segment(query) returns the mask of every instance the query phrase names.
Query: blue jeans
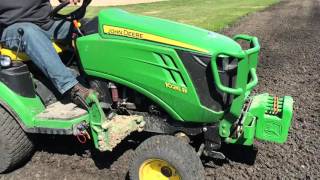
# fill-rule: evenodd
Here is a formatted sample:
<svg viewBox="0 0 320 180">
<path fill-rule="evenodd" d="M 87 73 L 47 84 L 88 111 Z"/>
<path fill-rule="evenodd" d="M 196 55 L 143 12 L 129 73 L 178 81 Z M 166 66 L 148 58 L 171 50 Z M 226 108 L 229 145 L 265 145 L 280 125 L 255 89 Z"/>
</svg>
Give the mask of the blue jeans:
<svg viewBox="0 0 320 180">
<path fill-rule="evenodd" d="M 1 40 L 6 42 L 6 46 L 11 49 L 17 49 L 20 43 L 18 29 L 20 28 L 24 30 L 24 33 L 22 37 L 21 45 L 20 49 L 27 54 L 35 65 L 43 72 L 45 76 L 49 78 L 60 93 L 63 94 L 77 84 L 78 82 L 73 74 L 62 62 L 52 44 L 52 39 L 57 40 L 61 40 L 70 39 L 71 33 L 71 23 L 69 22 L 56 21 L 52 27 L 48 30 L 44 30 L 38 26 L 32 23 L 17 23 L 5 28 L 2 35 Z"/>
</svg>

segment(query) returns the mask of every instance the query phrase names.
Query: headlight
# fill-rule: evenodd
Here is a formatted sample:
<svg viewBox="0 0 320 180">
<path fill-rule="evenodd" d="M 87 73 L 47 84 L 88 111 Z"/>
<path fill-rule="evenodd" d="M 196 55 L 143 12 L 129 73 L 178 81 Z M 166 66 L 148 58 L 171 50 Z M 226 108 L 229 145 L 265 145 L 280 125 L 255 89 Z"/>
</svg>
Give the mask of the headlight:
<svg viewBox="0 0 320 180">
<path fill-rule="evenodd" d="M 10 57 L 2 55 L 0 55 L 0 63 L 1 67 L 5 67 L 3 68 L 10 67 L 12 62 L 12 61 Z"/>
</svg>

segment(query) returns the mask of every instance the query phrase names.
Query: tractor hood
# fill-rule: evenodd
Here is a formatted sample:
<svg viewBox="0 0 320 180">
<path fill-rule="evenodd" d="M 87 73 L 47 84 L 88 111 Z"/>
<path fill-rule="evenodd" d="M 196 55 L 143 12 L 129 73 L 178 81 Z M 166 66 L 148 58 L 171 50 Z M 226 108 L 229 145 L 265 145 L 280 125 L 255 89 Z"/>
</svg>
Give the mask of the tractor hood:
<svg viewBox="0 0 320 180">
<path fill-rule="evenodd" d="M 201 53 L 213 55 L 216 52 L 228 54 L 240 54 L 242 50 L 240 45 L 232 39 L 214 32 L 208 31 L 200 28 L 171 21 L 152 17 L 143 16 L 132 14 L 117 8 L 109 8 L 100 12 L 99 17 L 99 31 L 102 37 L 110 35 L 122 36 L 127 37 L 155 42 L 166 45 L 171 45 L 181 49 L 186 49 Z"/>
</svg>

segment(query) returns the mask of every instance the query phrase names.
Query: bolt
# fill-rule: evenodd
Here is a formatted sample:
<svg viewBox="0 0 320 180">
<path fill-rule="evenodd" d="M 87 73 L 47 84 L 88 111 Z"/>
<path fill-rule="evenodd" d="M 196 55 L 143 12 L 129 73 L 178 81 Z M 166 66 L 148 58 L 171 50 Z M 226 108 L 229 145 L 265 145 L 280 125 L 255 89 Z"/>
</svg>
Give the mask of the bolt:
<svg viewBox="0 0 320 180">
<path fill-rule="evenodd" d="M 203 132 L 207 132 L 207 127 L 204 127 L 203 130 Z"/>
<path fill-rule="evenodd" d="M 222 130 L 222 134 L 225 135 L 226 135 L 226 130 L 224 130 L 226 129 Z"/>
<path fill-rule="evenodd" d="M 222 125 L 222 128 L 226 128 L 226 124 L 224 122 Z"/>
<path fill-rule="evenodd" d="M 172 171 L 169 167 L 165 166 L 161 168 L 161 173 L 165 176 L 169 178 L 173 176 L 173 175 Z"/>
</svg>

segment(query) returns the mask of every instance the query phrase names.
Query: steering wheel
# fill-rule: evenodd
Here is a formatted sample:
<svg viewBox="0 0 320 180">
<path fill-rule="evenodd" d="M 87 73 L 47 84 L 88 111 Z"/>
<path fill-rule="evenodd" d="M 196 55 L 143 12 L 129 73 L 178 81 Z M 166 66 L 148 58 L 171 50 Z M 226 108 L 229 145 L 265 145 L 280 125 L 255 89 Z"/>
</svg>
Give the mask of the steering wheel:
<svg viewBox="0 0 320 180">
<path fill-rule="evenodd" d="M 67 20 L 69 21 L 78 20 L 82 19 L 85 15 L 87 7 L 88 7 L 92 0 L 83 0 L 83 2 L 81 6 L 77 9 L 70 13 L 66 14 L 60 14 L 59 12 L 70 4 L 70 1 L 68 0 L 66 0 L 52 10 L 50 14 L 50 17 L 56 20 Z"/>
</svg>

